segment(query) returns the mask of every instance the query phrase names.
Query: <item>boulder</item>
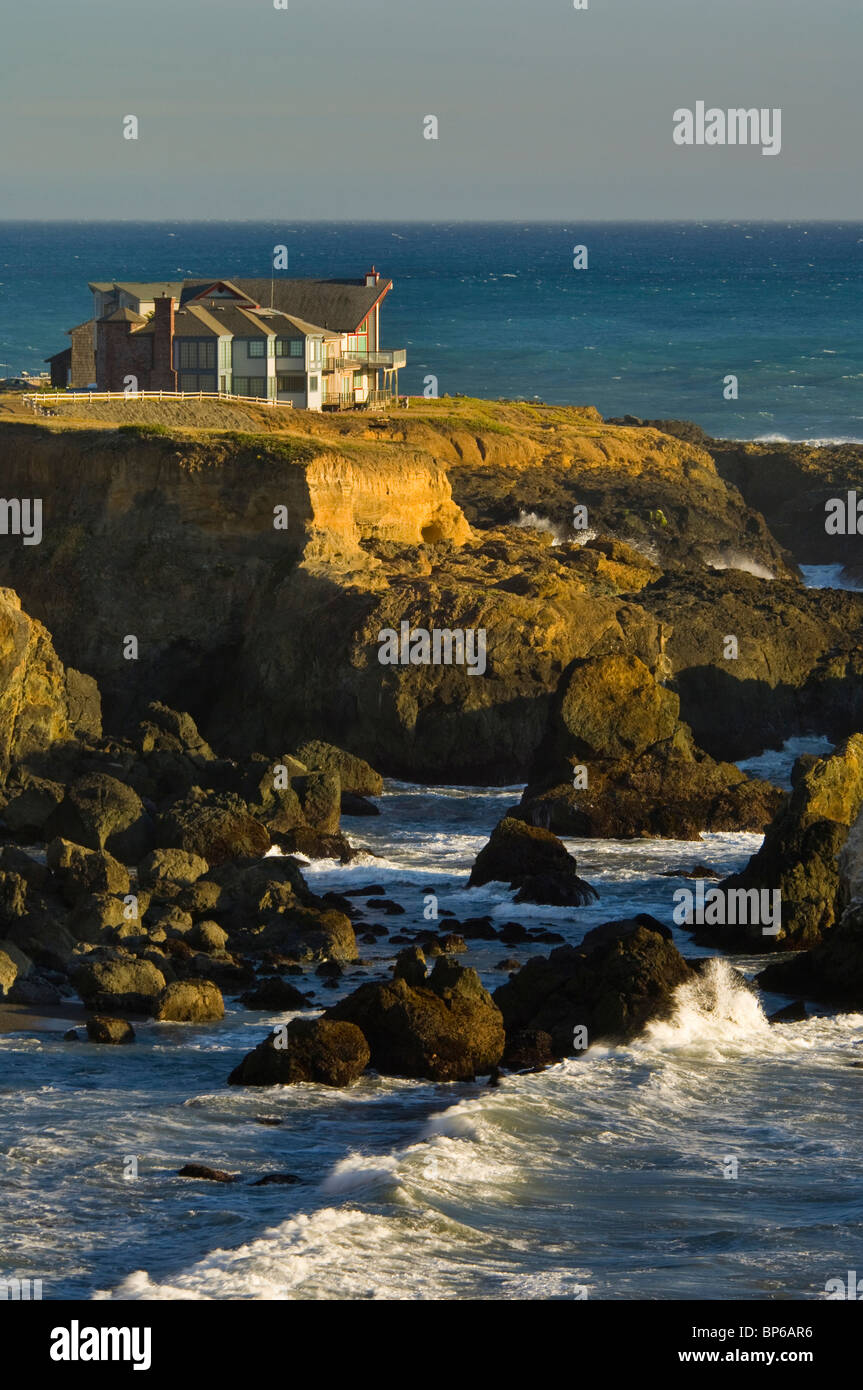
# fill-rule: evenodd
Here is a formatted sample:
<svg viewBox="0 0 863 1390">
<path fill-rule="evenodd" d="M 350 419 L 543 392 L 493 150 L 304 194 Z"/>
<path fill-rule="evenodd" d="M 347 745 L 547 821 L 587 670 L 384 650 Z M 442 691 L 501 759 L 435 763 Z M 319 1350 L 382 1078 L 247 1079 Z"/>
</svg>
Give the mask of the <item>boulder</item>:
<svg viewBox="0 0 863 1390">
<path fill-rule="evenodd" d="M 186 1178 L 203 1180 L 226 1184 L 233 1183 L 239 1181 L 239 1175 L 216 1169 L 206 1165 L 196 1164 L 187 1164 L 179 1170 L 177 1175 Z"/>
<path fill-rule="evenodd" d="M 384 984 L 367 983 L 326 1012 L 325 1019 L 355 1023 L 369 1043 L 372 1064 L 380 1073 L 441 1081 L 465 1081 L 490 1072 L 500 1060 L 504 1045 L 503 1019 L 474 970 L 464 968 L 448 958 L 440 958 L 425 984 L 411 986 L 403 977 Z"/>
<path fill-rule="evenodd" d="M 149 961 L 123 954 L 99 949 L 82 958 L 72 967 L 71 976 L 72 982 L 86 1007 L 97 1012 L 108 1012 L 152 1014 L 157 1006 L 157 1001 L 167 985 L 163 972 Z"/>
<path fill-rule="evenodd" d="M 123 863 L 137 863 L 152 847 L 154 832 L 152 821 L 136 792 L 116 778 L 105 773 L 95 772 L 78 778 L 67 790 L 62 801 L 46 820 L 44 830 L 46 837 L 59 837 L 94 850 L 106 850 Z"/>
<path fill-rule="evenodd" d="M 420 986 L 426 983 L 427 975 L 426 958 L 423 951 L 418 946 L 406 947 L 398 953 L 394 968 L 393 979 L 403 979 L 409 986 L 414 987 Z"/>
<path fill-rule="evenodd" d="M 320 740 L 310 740 L 300 746 L 295 755 L 308 769 L 321 770 L 334 773 L 338 776 L 342 792 L 363 797 L 382 795 L 384 779 L 363 759 Z"/>
<path fill-rule="evenodd" d="M 270 836 L 265 827 L 251 815 L 245 802 L 233 793 L 221 793 L 207 797 L 198 789 L 193 789 L 186 798 L 176 802 L 160 816 L 157 825 L 157 841 L 160 848 L 177 848 L 201 857 L 210 865 L 218 865 L 234 858 L 265 855 L 270 846 Z"/>
<path fill-rule="evenodd" d="M 651 1020 L 670 1016 L 677 987 L 693 977 L 693 971 L 672 942 L 670 930 L 658 929 L 647 916 L 607 923 L 588 933 L 579 947 L 561 946 L 545 958 L 533 957 L 522 969 L 494 992 L 494 1000 L 503 1015 L 508 1039 L 525 1031 L 549 1033 L 556 1057 L 583 1050 L 573 1046 L 574 1028 L 586 1028 L 588 1046 L 599 1041 L 626 1042 L 636 1037 Z"/>
<path fill-rule="evenodd" d="M 100 1015 L 95 1015 L 88 1019 L 86 1025 L 87 1037 L 90 1042 L 102 1044 L 124 1045 L 134 1042 L 135 1038 L 134 1030 L 128 1020 Z"/>
<path fill-rule="evenodd" d="M 139 935 L 142 930 L 139 918 L 128 918 L 125 900 L 109 893 L 98 892 L 83 894 L 77 901 L 67 920 L 69 928 L 77 941 L 96 945 L 105 939 L 106 934 L 117 928 L 128 929 L 128 934 Z"/>
<path fill-rule="evenodd" d="M 206 860 L 199 855 L 178 849 L 156 849 L 146 856 L 138 866 L 138 881 L 142 886 L 161 890 L 167 884 L 189 887 L 208 872 L 209 866 Z"/>
<path fill-rule="evenodd" d="M 154 1016 L 156 1021 L 189 1022 L 195 1023 L 217 1021 L 224 1017 L 224 1003 L 220 990 L 210 980 L 189 979 L 168 984 L 160 994 L 156 1004 Z"/>
<path fill-rule="evenodd" d="M 148 706 L 146 719 L 140 724 L 138 732 L 138 745 L 144 754 L 154 751 L 177 753 L 204 763 L 214 761 L 216 755 L 200 734 L 194 720 L 190 714 L 172 709 L 160 702 L 153 702 Z"/>
<path fill-rule="evenodd" d="M 12 942 L 4 939 L 0 941 L 0 997 L 8 996 L 13 987 L 18 980 L 27 976 L 32 970 L 32 960 Z"/>
<path fill-rule="evenodd" d="M 506 816 L 497 825 L 488 843 L 479 853 L 472 869 L 468 886 L 479 886 L 490 881 L 501 881 L 518 890 L 516 901 L 563 905 L 582 906 L 598 898 L 596 890 L 578 876 L 576 861 L 552 832 Z"/>
<path fill-rule="evenodd" d="M 359 795 L 342 791 L 340 809 L 342 817 L 366 817 L 379 816 L 381 812 L 379 807 L 369 800 Z"/>
<path fill-rule="evenodd" d="M 279 1012 L 307 1008 L 308 1004 L 304 995 L 293 985 L 277 976 L 270 976 L 259 979 L 254 988 L 240 996 L 240 1003 L 249 1010 L 264 1010 L 270 1012 Z"/>
<path fill-rule="evenodd" d="M 578 661 L 561 691 L 560 722 L 567 735 L 567 749 L 586 761 L 597 758 L 619 759 L 636 757 L 654 745 L 674 736 L 679 716 L 679 699 L 673 692 L 658 683 L 650 669 L 636 656 L 614 654 Z"/>
<path fill-rule="evenodd" d="M 310 1019 L 293 1019 L 285 1030 L 272 1034 L 247 1055 L 228 1077 L 228 1084 L 258 1086 L 310 1082 L 337 1087 L 345 1087 L 356 1081 L 369 1063 L 370 1053 L 366 1040 L 359 1028 L 346 1021 L 334 1021 L 326 1018 Z"/>
<path fill-rule="evenodd" d="M 52 872 L 65 901 L 72 907 L 81 898 L 93 893 L 106 893 L 124 897 L 129 893 L 130 882 L 127 870 L 108 851 L 89 849 L 61 838 L 56 838 L 47 845 L 46 864 Z"/>
<path fill-rule="evenodd" d="M 349 917 L 333 909 L 318 910 L 314 908 L 297 906 L 272 915 L 267 923 L 254 939 L 255 949 L 274 949 L 299 961 L 307 962 L 331 959 L 350 962 L 356 961 L 359 956 L 355 933 Z"/>
<path fill-rule="evenodd" d="M 314 770 L 292 779 L 292 786 L 298 797 L 304 820 L 311 829 L 321 835 L 336 835 L 339 829 L 341 802 L 341 787 L 338 774 L 330 770 Z"/>
<path fill-rule="evenodd" d="M 23 777 L 24 785 L 10 797 L 3 810 L 3 819 L 13 835 L 30 835 L 45 839 L 44 830 L 46 822 L 63 800 L 65 793 L 65 787 L 60 783 L 32 775 Z"/>
<path fill-rule="evenodd" d="M 204 920 L 194 924 L 188 934 L 189 944 L 207 953 L 219 953 L 225 951 L 229 940 L 229 935 L 216 921 Z"/>
<path fill-rule="evenodd" d="M 27 954 L 35 963 L 48 969 L 64 971 L 77 946 L 76 940 L 66 926 L 55 914 L 45 909 L 32 912 L 14 922 L 5 929 L 6 937 Z"/>
</svg>

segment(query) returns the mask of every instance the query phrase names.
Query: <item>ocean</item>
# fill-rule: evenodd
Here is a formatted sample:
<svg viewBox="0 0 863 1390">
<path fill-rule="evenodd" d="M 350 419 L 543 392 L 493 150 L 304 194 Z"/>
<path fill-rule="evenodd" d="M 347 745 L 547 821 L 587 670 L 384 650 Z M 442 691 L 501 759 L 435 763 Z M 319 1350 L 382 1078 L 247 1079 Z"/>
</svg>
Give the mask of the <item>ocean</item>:
<svg viewBox="0 0 863 1390">
<path fill-rule="evenodd" d="M 15 1234 L 3 1274 L 43 1279 L 43 1298 L 150 1299 L 824 1299 L 826 1281 L 857 1267 L 863 1226 L 860 1079 L 863 1015 L 816 1009 L 806 1022 L 770 1026 L 764 1013 L 786 1001 L 741 989 L 732 967 L 751 975 L 761 960 L 733 956 L 679 996 L 675 1015 L 627 1047 L 597 1047 L 538 1074 L 505 1077 L 501 1085 L 440 1085 L 369 1076 L 345 1092 L 305 1084 L 264 1090 L 226 1087 L 227 1073 L 284 1015 L 251 1014 L 233 1003 L 220 1025 L 137 1025 L 137 1046 L 113 1049 L 61 1040 L 70 1020 L 55 1019 L 54 1031 L 1 1036 L 0 1225 Z M 490 913 L 499 923 L 514 916 L 510 892 L 499 884 L 466 890 L 470 862 L 517 790 L 387 784 L 378 819 L 357 824 L 364 857 L 349 867 L 318 861 L 306 870 L 316 892 L 378 882 L 407 912 L 387 925 L 419 925 L 426 892 L 462 917 Z M 708 834 L 700 843 L 567 841 L 602 900 L 582 910 L 519 906 L 518 918 L 546 923 L 574 944 L 597 922 L 647 909 L 671 924 L 672 893 L 681 880 L 663 876 L 704 861 L 723 873 L 742 865 L 760 842 L 756 834 Z M 537 948 L 473 941 L 466 958 L 491 989 L 507 976 L 497 967 L 502 957 L 528 958 Z M 822 740 L 798 740 L 745 765 L 785 783 L 795 755 L 828 747 Z M 181 1179 L 176 1171 L 190 1161 L 241 1173 L 243 1181 L 229 1187 Z M 354 987 L 361 975 L 348 971 L 336 992 L 317 986 L 320 1008 Z M 254 1187 L 251 1180 L 270 1172 L 295 1173 L 299 1185 Z M 676 942 L 688 956 L 710 955 L 675 927 Z M 366 954 L 385 974 L 385 943 Z"/>
<path fill-rule="evenodd" d="M 65 331 L 92 313 L 87 281 L 271 274 L 273 246 L 288 246 L 290 277 L 359 277 L 373 264 L 395 283 L 382 315 L 385 345 L 408 348 L 408 366 L 400 375 L 400 390 L 419 395 L 433 376 L 440 394 L 539 399 L 555 404 L 590 404 L 609 415 L 691 419 L 717 437 L 834 440 L 863 440 L 863 276 L 863 224 L 594 224 L 250 223 L 0 223 L 0 375 L 44 369 L 44 358 L 66 346 Z M 573 270 L 574 247 L 587 246 L 588 269 Z M 725 377 L 738 377 L 738 400 L 724 400 Z"/>
</svg>

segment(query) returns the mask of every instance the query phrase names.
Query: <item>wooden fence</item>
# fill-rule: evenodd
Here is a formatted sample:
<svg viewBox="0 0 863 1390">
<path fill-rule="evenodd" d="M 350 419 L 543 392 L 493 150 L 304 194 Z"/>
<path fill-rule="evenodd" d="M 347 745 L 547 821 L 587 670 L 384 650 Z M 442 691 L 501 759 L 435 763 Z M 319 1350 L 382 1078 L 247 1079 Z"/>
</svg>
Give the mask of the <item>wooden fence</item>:
<svg viewBox="0 0 863 1390">
<path fill-rule="evenodd" d="M 104 401 L 172 400 L 193 401 L 211 400 L 230 401 L 293 409 L 293 402 L 220 392 L 186 392 L 152 391 L 119 392 L 74 391 L 53 393 L 41 392 L 23 396 L 23 401 L 37 411 L 41 405 L 81 401 L 93 402 Z"/>
</svg>

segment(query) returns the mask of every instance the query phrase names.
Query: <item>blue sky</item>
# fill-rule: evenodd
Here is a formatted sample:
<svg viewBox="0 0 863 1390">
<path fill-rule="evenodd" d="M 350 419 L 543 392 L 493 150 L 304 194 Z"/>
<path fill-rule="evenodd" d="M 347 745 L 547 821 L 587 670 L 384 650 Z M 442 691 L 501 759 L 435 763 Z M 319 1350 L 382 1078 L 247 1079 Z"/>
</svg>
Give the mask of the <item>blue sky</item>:
<svg viewBox="0 0 863 1390">
<path fill-rule="evenodd" d="M 574 11 L 571 0 L 290 0 L 286 12 L 266 0 L 44 0 L 5 7 L 0 58 L 0 218 L 347 218 L 351 219 L 856 218 L 863 216 L 859 66 L 863 47 L 863 8 L 858 0 L 589 0 L 588 11 Z M 782 153 L 769 159 L 753 148 L 678 148 L 672 141 L 672 113 L 701 99 L 710 105 L 782 108 Z M 140 119 L 139 140 L 122 139 L 122 119 L 129 113 Z M 439 117 L 439 140 L 423 139 L 423 117 Z"/>
</svg>

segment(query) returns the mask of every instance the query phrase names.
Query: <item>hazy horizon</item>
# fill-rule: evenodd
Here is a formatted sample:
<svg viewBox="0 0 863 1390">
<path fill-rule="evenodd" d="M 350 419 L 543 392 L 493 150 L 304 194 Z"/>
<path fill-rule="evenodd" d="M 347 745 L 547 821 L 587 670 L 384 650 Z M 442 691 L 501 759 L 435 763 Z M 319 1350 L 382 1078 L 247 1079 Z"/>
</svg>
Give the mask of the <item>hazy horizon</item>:
<svg viewBox="0 0 863 1390">
<path fill-rule="evenodd" d="M 251 8 L 234 0 L 152 0 L 145 12 L 97 0 L 74 10 L 57 0 L 10 9 L 4 20 L 0 108 L 8 135 L 0 150 L 0 216 L 15 221 L 222 221 L 239 220 L 597 222 L 620 221 L 854 221 L 863 218 L 858 96 L 863 10 L 854 0 L 740 0 L 694 6 L 691 0 L 587 0 L 588 10 L 574 10 L 572 0 L 436 0 L 435 6 L 368 0 L 360 9 L 345 0 L 284 0 L 290 8 L 277 10 L 271 0 Z M 753 146 L 679 146 L 672 140 L 674 112 L 703 102 L 718 109 L 781 110 L 781 151 L 774 159 Z M 124 120 L 138 119 L 137 139 L 124 139 Z M 423 136 L 430 115 L 438 120 L 437 140 Z"/>
</svg>

